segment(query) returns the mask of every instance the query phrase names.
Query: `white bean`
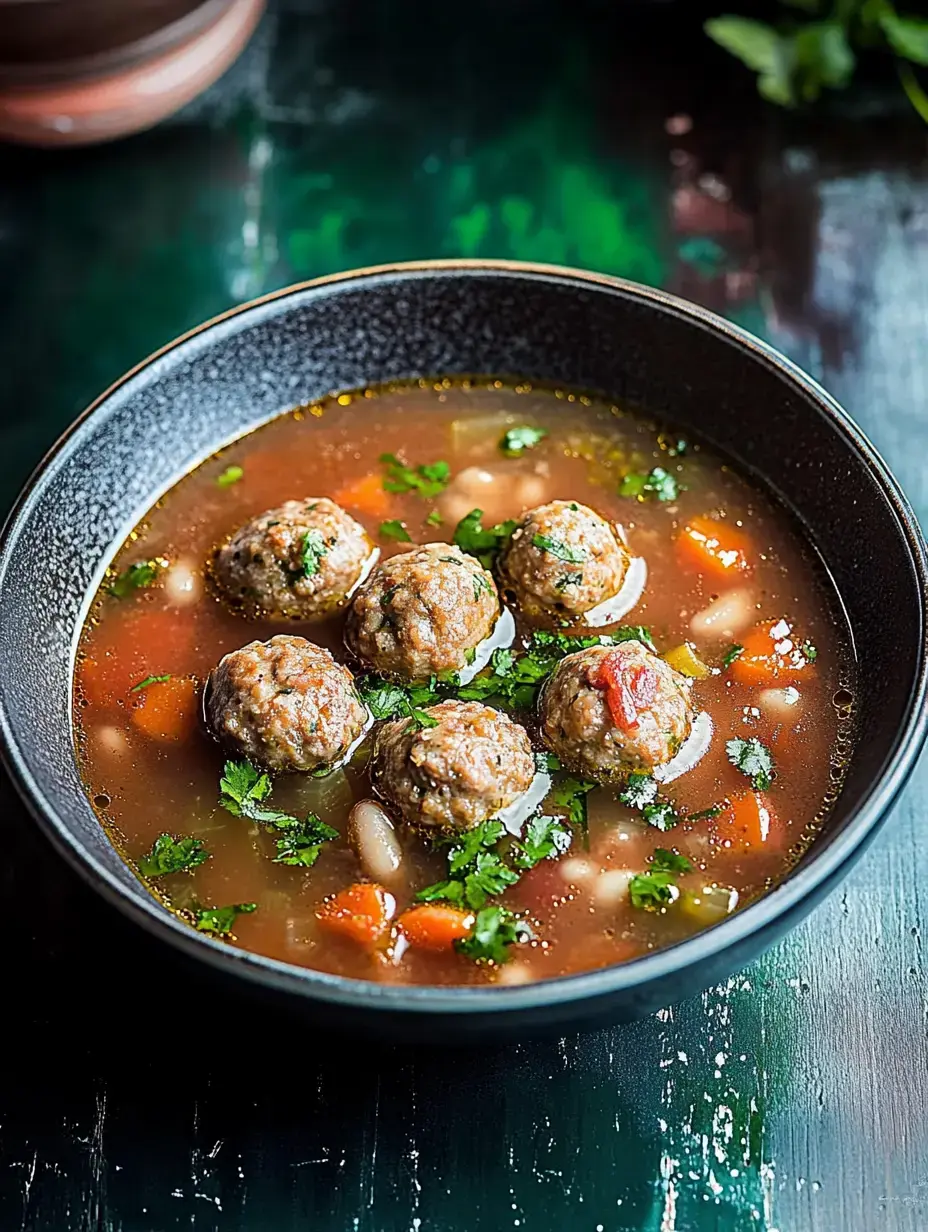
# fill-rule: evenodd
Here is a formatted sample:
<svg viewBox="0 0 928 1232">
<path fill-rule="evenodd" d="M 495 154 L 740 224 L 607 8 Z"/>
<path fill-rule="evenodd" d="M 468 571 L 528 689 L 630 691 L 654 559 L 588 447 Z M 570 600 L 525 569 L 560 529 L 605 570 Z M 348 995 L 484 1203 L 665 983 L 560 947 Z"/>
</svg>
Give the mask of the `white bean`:
<svg viewBox="0 0 928 1232">
<path fill-rule="evenodd" d="M 390 818 L 380 805 L 368 798 L 357 802 L 349 813 L 347 831 L 348 837 L 366 873 L 378 882 L 396 881 L 400 873 L 403 856 L 401 845 Z"/>
<path fill-rule="evenodd" d="M 578 857 L 573 857 L 559 861 L 559 869 L 564 880 L 570 884 L 581 884 L 592 879 L 596 874 L 596 870 L 591 861 Z"/>
<path fill-rule="evenodd" d="M 517 961 L 511 961 L 500 968 L 497 978 L 497 983 L 510 986 L 521 985 L 532 982 L 534 978 L 528 965 Z"/>
<path fill-rule="evenodd" d="M 758 700 L 762 709 L 769 717 L 784 722 L 795 721 L 799 716 L 801 709 L 801 696 L 799 690 L 792 686 L 780 688 L 773 688 L 762 690 L 758 696 Z"/>
<path fill-rule="evenodd" d="M 690 621 L 690 630 L 695 638 L 722 640 L 731 638 L 751 625 L 756 618 L 753 594 L 747 590 L 736 589 L 723 593 L 704 609 L 694 615 Z"/>
<path fill-rule="evenodd" d="M 597 906 L 610 907 L 616 906 L 627 897 L 629 882 L 635 874 L 629 869 L 621 869 L 615 868 L 599 874 L 596 879 L 593 891 L 593 898 Z"/>
<path fill-rule="evenodd" d="M 164 588 L 171 603 L 178 605 L 189 605 L 198 601 L 203 593 L 202 577 L 192 562 L 179 559 L 166 570 L 163 578 Z"/>
<path fill-rule="evenodd" d="M 544 502 L 548 496 L 548 481 L 539 474 L 513 473 L 512 469 L 498 471 L 471 465 L 457 474 L 440 499 L 441 511 L 448 522 L 456 523 L 474 508 L 483 510 L 485 524 L 492 524 Z"/>
<path fill-rule="evenodd" d="M 131 753 L 129 741 L 125 733 L 116 726 L 106 725 L 95 729 L 92 737 L 94 742 L 102 753 L 115 759 L 122 759 Z"/>
</svg>

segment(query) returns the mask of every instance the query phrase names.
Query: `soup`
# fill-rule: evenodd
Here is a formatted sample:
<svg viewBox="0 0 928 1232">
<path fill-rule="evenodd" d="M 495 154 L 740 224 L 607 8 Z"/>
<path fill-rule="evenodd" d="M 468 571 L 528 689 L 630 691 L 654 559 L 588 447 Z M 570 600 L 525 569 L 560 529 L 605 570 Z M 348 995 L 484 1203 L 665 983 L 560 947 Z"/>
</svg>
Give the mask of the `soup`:
<svg viewBox="0 0 928 1232">
<path fill-rule="evenodd" d="M 708 451 L 617 407 L 558 391 L 448 380 L 341 395 L 283 416 L 238 441 L 182 479 L 149 513 L 114 559 L 81 637 L 75 677 L 76 742 L 88 795 L 118 850 L 163 904 L 195 928 L 275 959 L 355 978 L 429 984 L 521 983 L 632 960 L 712 925 L 765 892 L 787 871 L 826 816 L 850 748 L 854 657 L 837 600 L 787 513 Z"/>
</svg>

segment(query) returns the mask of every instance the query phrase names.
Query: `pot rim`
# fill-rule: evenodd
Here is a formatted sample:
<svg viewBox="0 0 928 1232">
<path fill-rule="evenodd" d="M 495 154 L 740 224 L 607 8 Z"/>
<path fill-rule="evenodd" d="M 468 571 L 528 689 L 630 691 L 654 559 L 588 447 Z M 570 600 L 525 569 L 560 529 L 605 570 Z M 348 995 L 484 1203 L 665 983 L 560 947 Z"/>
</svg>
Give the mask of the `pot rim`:
<svg viewBox="0 0 928 1232">
<path fill-rule="evenodd" d="M 569 1005 L 635 991 L 726 950 L 732 950 L 753 933 L 768 930 L 820 887 L 828 887 L 881 825 L 908 778 L 928 733 L 928 559 L 922 535 L 910 504 L 878 451 L 841 406 L 812 378 L 767 343 L 704 308 L 666 292 L 617 277 L 568 267 L 506 260 L 442 259 L 384 264 L 342 272 L 294 284 L 229 309 L 168 342 L 116 380 L 68 426 L 28 478 L 0 533 L 0 601 L 10 548 L 27 513 L 40 496 L 43 479 L 50 466 L 93 415 L 124 385 L 164 356 L 215 327 L 287 298 L 362 281 L 460 273 L 465 276 L 511 274 L 532 280 L 566 282 L 579 290 L 600 287 L 681 317 L 720 335 L 775 371 L 811 398 L 866 464 L 896 514 L 921 594 L 919 667 L 911 688 L 905 722 L 897 733 L 891 761 L 835 837 L 817 850 L 814 842 L 804 860 L 773 890 L 714 926 L 668 948 L 625 963 L 520 986 L 383 985 L 299 967 L 234 947 L 196 932 L 161 906 L 141 883 L 131 889 L 84 847 L 58 818 L 22 758 L 5 707 L 0 704 L 0 752 L 13 781 L 43 831 L 82 878 L 125 915 L 181 952 L 230 974 L 282 992 L 352 1010 L 378 1010 L 421 1017 L 446 1014 L 474 1017 Z"/>
</svg>

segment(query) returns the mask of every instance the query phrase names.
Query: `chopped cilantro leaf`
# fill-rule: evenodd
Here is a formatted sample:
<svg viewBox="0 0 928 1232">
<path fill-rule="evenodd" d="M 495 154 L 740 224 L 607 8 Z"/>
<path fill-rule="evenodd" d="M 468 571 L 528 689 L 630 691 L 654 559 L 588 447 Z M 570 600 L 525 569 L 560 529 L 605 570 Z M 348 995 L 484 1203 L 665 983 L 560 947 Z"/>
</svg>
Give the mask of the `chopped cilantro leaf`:
<svg viewBox="0 0 928 1232">
<path fill-rule="evenodd" d="M 455 948 L 462 954 L 473 960 L 499 964 L 504 963 L 510 956 L 510 948 L 513 944 L 531 939 L 531 929 L 505 907 L 496 905 L 479 910 L 469 936 L 455 942 Z"/>
<path fill-rule="evenodd" d="M 473 909 L 479 909 L 485 905 L 487 898 L 503 893 L 508 886 L 515 884 L 519 879 L 520 874 L 512 870 L 496 852 L 480 852 L 474 861 L 473 870 L 464 877 L 464 898 L 467 905 Z"/>
<path fill-rule="evenodd" d="M 415 896 L 416 900 L 422 902 L 444 901 L 457 905 L 464 905 L 464 883 L 458 879 L 448 879 L 428 886 L 417 892 Z"/>
<path fill-rule="evenodd" d="M 220 488 L 225 488 L 233 485 L 241 480 L 244 475 L 244 471 L 242 467 L 238 465 L 229 466 L 217 477 L 216 482 Z"/>
<path fill-rule="evenodd" d="M 226 935 L 230 933 L 238 916 L 252 913 L 257 909 L 257 904 L 252 902 L 229 905 L 225 907 L 203 909 L 197 910 L 195 926 L 200 931 L 221 935 Z"/>
<path fill-rule="evenodd" d="M 188 871 L 204 863 L 209 858 L 201 840 L 191 837 L 176 839 L 169 833 L 163 833 L 155 840 L 150 852 L 139 861 L 138 867 L 143 876 L 153 878 Z"/>
<path fill-rule="evenodd" d="M 624 788 L 619 795 L 620 802 L 631 808 L 640 810 L 653 803 L 657 795 L 658 786 L 655 780 L 649 775 L 642 773 L 633 773 L 629 776 Z"/>
<path fill-rule="evenodd" d="M 575 776 L 566 776 L 554 786 L 550 795 L 556 805 L 566 809 L 569 820 L 586 835 L 588 824 L 587 796 L 597 785 L 595 781 Z"/>
<path fill-rule="evenodd" d="M 380 720 L 391 719 L 405 713 L 408 703 L 406 690 L 398 684 L 375 676 L 363 676 L 356 680 L 356 689 L 362 701 L 368 708 L 375 719 Z"/>
<path fill-rule="evenodd" d="M 382 484 L 385 491 L 396 493 L 415 492 L 424 499 L 432 499 L 444 490 L 450 480 L 450 467 L 446 461 L 420 465 L 414 468 L 409 467 L 394 455 L 389 453 L 385 453 L 380 456 L 380 460 L 387 470 Z"/>
<path fill-rule="evenodd" d="M 259 772 L 248 760 L 237 762 L 227 761 L 220 782 L 220 804 L 229 812 L 261 824 L 283 836 L 277 839 L 277 854 L 274 858 L 276 863 L 311 866 L 318 856 L 321 844 L 338 837 L 338 831 L 320 820 L 315 814 L 309 813 L 304 819 L 264 805 L 272 789 L 269 775 Z"/>
<path fill-rule="evenodd" d="M 731 644 L 722 659 L 722 666 L 723 670 L 729 668 L 734 661 L 743 653 L 744 647 L 739 644 Z"/>
<path fill-rule="evenodd" d="M 751 778 L 754 788 L 761 791 L 769 789 L 772 780 L 773 764 L 770 752 L 756 736 L 749 739 L 736 738 L 726 742 L 726 751 L 730 762 L 745 775 Z"/>
<path fill-rule="evenodd" d="M 430 526 L 435 527 L 442 525 L 443 521 L 442 515 L 438 509 L 433 509 L 429 514 L 425 520 L 426 524 Z"/>
<path fill-rule="evenodd" d="M 683 874 L 692 871 L 693 866 L 688 858 L 677 852 L 662 848 L 656 848 L 651 858 L 651 866 L 653 871 L 663 871 L 675 874 Z"/>
<path fill-rule="evenodd" d="M 567 851 L 571 844 L 572 836 L 559 817 L 536 815 L 527 822 L 521 842 L 517 843 L 514 862 L 518 868 L 525 870 L 532 868 L 545 859 L 553 859 Z"/>
<path fill-rule="evenodd" d="M 321 532 L 316 529 L 310 529 L 303 535 L 301 550 L 302 577 L 312 577 L 320 572 L 320 562 L 322 557 L 328 554 L 329 549 Z"/>
<path fill-rule="evenodd" d="M 548 434 L 545 430 L 529 426 L 520 426 L 507 431 L 499 442 L 499 447 L 506 457 L 520 457 L 526 450 L 536 447 Z"/>
<path fill-rule="evenodd" d="M 815 661 L 818 656 L 818 650 L 810 641 L 806 640 L 801 645 L 801 651 L 803 655 L 810 663 Z"/>
<path fill-rule="evenodd" d="M 681 819 L 670 802 L 664 801 L 645 805 L 642 810 L 642 816 L 647 823 L 662 831 L 666 831 L 676 826 Z"/>
<path fill-rule="evenodd" d="M 651 496 L 662 502 L 670 502 L 677 499 L 680 487 L 676 476 L 659 466 L 655 466 L 649 473 L 632 472 L 626 475 L 619 486 L 619 495 L 643 500 Z"/>
<path fill-rule="evenodd" d="M 517 526 L 516 520 L 509 520 L 485 529 L 482 524 L 482 509 L 473 509 L 457 524 L 452 541 L 463 551 L 478 558 L 485 567 L 490 567 L 495 557 Z"/>
<path fill-rule="evenodd" d="M 409 722 L 408 727 L 415 731 L 438 726 L 439 721 L 430 715 L 423 709 L 414 706 L 409 709 Z"/>
<path fill-rule="evenodd" d="M 588 553 L 581 549 L 576 549 L 565 543 L 550 536 L 542 534 L 536 534 L 532 539 L 533 546 L 554 556 L 558 559 L 568 563 L 577 564 L 585 562 L 588 558 Z"/>
<path fill-rule="evenodd" d="M 336 839 L 339 835 L 338 831 L 322 821 L 314 813 L 309 813 L 303 821 L 293 818 L 292 826 L 282 826 L 278 823 L 276 828 L 283 831 L 283 836 L 276 841 L 277 854 L 273 862 L 286 865 L 308 867 L 314 864 L 320 852 L 323 843 Z"/>
<path fill-rule="evenodd" d="M 153 675 L 147 677 L 133 686 L 129 691 L 134 692 L 142 690 L 154 684 L 167 682 L 173 677 L 169 674 L 155 676 Z"/>
<path fill-rule="evenodd" d="M 573 585 L 581 585 L 583 580 L 583 574 L 581 570 L 574 572 L 567 572 L 556 580 L 555 587 L 558 591 L 562 591 Z"/>
<path fill-rule="evenodd" d="M 656 912 L 673 901 L 675 885 L 673 875 L 666 871 L 656 871 L 636 875 L 630 879 L 628 886 L 630 900 L 633 907 Z"/>
<path fill-rule="evenodd" d="M 149 587 L 154 581 L 159 571 L 164 566 L 157 559 L 133 564 L 120 573 L 106 589 L 109 594 L 119 599 L 123 599 L 136 590 Z"/>
<path fill-rule="evenodd" d="M 723 810 L 723 805 L 714 805 L 705 809 L 692 813 L 686 814 L 686 820 L 691 822 L 695 821 L 713 819 L 721 814 Z"/>
<path fill-rule="evenodd" d="M 534 754 L 535 763 L 537 772 L 553 772 L 561 769 L 561 763 L 558 757 L 552 753 L 542 751 Z"/>
<path fill-rule="evenodd" d="M 505 828 L 501 822 L 491 819 L 474 827 L 461 836 L 460 841 L 455 841 L 449 853 L 449 871 L 453 874 L 459 873 L 473 866 L 481 852 L 493 849 L 505 832 Z"/>
<path fill-rule="evenodd" d="M 400 542 L 412 542 L 411 537 L 402 521 L 396 519 L 382 521 L 379 528 L 379 533 L 382 538 L 388 539 Z"/>
</svg>

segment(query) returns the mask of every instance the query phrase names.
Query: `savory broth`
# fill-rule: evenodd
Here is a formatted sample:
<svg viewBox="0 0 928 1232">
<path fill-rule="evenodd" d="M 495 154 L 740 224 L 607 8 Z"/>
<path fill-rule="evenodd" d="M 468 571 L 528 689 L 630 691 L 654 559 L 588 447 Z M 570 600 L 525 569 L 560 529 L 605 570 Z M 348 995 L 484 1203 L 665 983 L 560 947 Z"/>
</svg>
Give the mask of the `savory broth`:
<svg viewBox="0 0 928 1232">
<path fill-rule="evenodd" d="M 82 636 L 74 686 L 78 750 L 88 793 L 121 854 L 136 868 L 161 834 L 199 839 L 209 858 L 189 870 L 150 877 L 148 883 L 161 900 L 190 921 L 275 959 L 359 978 L 418 983 L 512 982 L 551 977 L 631 959 L 695 933 L 761 893 L 783 875 L 828 811 L 848 752 L 853 662 L 849 636 L 826 582 L 786 513 L 710 453 L 602 402 L 524 386 L 446 381 L 346 395 L 285 415 L 224 450 L 184 478 L 149 514 L 117 556 Z M 344 647 L 345 612 L 314 622 L 249 617 L 221 599 L 207 569 L 217 546 L 262 512 L 305 498 L 329 497 L 363 526 L 385 560 L 418 544 L 452 541 L 457 524 L 478 508 L 485 528 L 556 500 L 587 507 L 624 529 L 629 554 L 647 563 L 644 593 L 617 623 L 645 627 L 696 712 L 711 716 L 712 740 L 696 764 L 669 783 L 645 774 L 595 787 L 557 769 L 541 814 L 560 818 L 571 847 L 521 869 L 518 849 L 507 837 L 484 846 L 519 878 L 487 898 L 530 926 L 532 936 L 498 952 L 508 963 L 476 961 L 464 951 L 409 945 L 396 921 L 424 887 L 448 878 L 448 846 L 398 826 L 403 865 L 389 887 L 396 915 L 375 944 L 328 924 L 325 900 L 369 879 L 346 835 L 352 803 L 371 797 L 369 732 L 344 767 L 326 775 L 276 774 L 266 806 L 300 818 L 311 812 L 340 833 L 322 842 L 312 866 L 275 862 L 281 828 L 234 814 L 219 803 L 224 753 L 202 726 L 200 693 L 219 659 L 253 641 L 288 632 L 327 648 L 358 675 L 363 671 Z M 486 696 L 486 704 L 505 709 L 527 729 L 536 753 L 545 749 L 536 714 Z M 516 648 L 533 649 L 531 626 L 516 612 Z M 202 914 L 232 904 L 257 905 L 233 920 Z M 571 570 L 572 550 L 536 534 L 555 553 Z M 479 903 L 455 900 L 461 888 L 447 892 L 472 923 Z M 510 457 L 500 447 L 505 433 L 527 426 L 539 431 L 509 437 Z M 563 631 L 598 636 L 579 621 Z"/>
</svg>

